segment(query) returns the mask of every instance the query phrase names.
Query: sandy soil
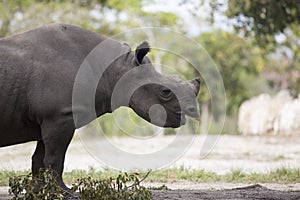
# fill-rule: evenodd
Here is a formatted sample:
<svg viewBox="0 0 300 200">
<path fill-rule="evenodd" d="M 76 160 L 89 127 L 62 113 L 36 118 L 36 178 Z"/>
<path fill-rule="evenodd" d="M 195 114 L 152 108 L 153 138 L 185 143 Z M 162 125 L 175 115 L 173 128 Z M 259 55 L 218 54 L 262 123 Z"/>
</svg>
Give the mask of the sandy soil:
<svg viewBox="0 0 300 200">
<path fill-rule="evenodd" d="M 190 190 L 186 189 L 166 190 L 153 190 L 152 192 L 153 200 L 166 200 L 164 199 L 173 200 L 194 200 L 207 199 L 211 200 L 218 199 L 262 199 L 284 200 L 291 199 L 289 200 L 296 199 L 300 199 L 300 191 L 288 190 L 289 191 L 275 190 L 269 189 L 268 187 L 257 184 L 255 185 L 237 186 L 241 184 L 232 184 L 231 187 L 234 186 L 233 188 L 227 188 L 230 186 L 226 183 L 223 183 L 216 188 L 223 188 L 221 189 L 198 189 Z M 0 200 L 7 200 L 11 198 L 7 193 L 7 187 L 2 187 L 0 190 Z"/>
<path fill-rule="evenodd" d="M 200 155 L 201 146 L 206 138 L 199 136 L 181 158 L 171 165 L 171 167 L 178 166 L 182 166 L 194 169 L 202 169 L 222 174 L 238 169 L 244 172 L 267 172 L 281 167 L 300 168 L 300 136 L 286 137 L 269 137 L 265 136 L 256 137 L 234 136 L 221 136 L 211 152 L 204 159 Z M 28 143 L 18 145 L 0 148 L 0 170 L 29 170 L 31 163 L 31 156 L 35 147 L 35 143 Z M 81 140 L 75 137 L 70 145 L 66 156 L 65 167 L 65 171 L 70 171 L 74 169 L 83 169 L 87 170 L 91 167 L 98 169 L 103 168 L 103 165 L 95 159 L 93 155 L 89 154 Z M 129 149 L 134 153 L 140 153 L 142 149 L 144 152 L 156 150 L 155 148 L 163 146 L 174 138 L 172 136 L 155 138 L 152 145 L 137 144 L 126 138 L 121 139 L 113 138 L 112 142 L 119 145 L 124 150 Z"/>
<path fill-rule="evenodd" d="M 213 200 L 218 199 L 222 200 L 227 199 L 248 199 L 246 200 L 260 199 L 285 200 L 300 199 L 300 192 L 292 191 L 288 192 L 282 191 L 271 190 L 260 185 L 253 185 L 241 188 L 237 188 L 225 190 L 183 190 L 161 191 L 153 191 L 153 199 L 158 200 L 168 199 L 177 200 L 198 200 L 202 199 Z"/>
<path fill-rule="evenodd" d="M 205 138 L 204 136 L 198 136 L 190 147 L 181 158 L 169 167 L 180 166 L 195 169 L 202 169 L 215 172 L 219 174 L 223 174 L 235 169 L 239 169 L 246 173 L 253 172 L 267 172 L 282 167 L 300 168 L 300 136 L 286 137 L 278 136 L 274 137 L 268 136 L 230 136 L 226 135 L 219 138 L 217 143 L 209 154 L 204 158 L 199 155 Z M 223 183 L 174 182 L 176 183 L 145 183 L 146 186 L 152 186 L 156 187 L 164 184 L 172 190 L 168 191 L 153 191 L 153 199 L 163 200 L 164 199 L 221 199 L 300 199 L 300 183 L 296 184 L 263 184 L 252 186 L 245 184 Z M 29 170 L 31 163 L 30 159 L 35 147 L 35 142 L 2 148 L 0 148 L 0 170 Z M 76 135 L 69 148 L 66 158 L 65 167 L 65 171 L 70 171 L 74 169 L 83 169 L 87 170 L 91 167 L 98 169 L 102 169 L 103 165 L 94 158 L 94 155 L 89 154 L 87 150 L 79 138 Z M 150 152 L 165 145 L 170 141 L 172 141 L 174 136 L 162 136 L 154 138 L 151 145 L 138 144 L 127 138 L 112 138 L 111 142 L 117 145 L 124 150 L 133 153 Z M 8 199 L 7 191 L 8 187 L 0 187 L 0 199 Z"/>
</svg>

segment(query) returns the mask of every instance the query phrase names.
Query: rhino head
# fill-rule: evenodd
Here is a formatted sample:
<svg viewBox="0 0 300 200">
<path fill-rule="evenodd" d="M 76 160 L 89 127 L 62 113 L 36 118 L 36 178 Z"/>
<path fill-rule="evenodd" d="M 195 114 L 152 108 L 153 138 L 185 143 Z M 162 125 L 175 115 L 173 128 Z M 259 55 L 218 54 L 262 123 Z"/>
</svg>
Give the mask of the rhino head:
<svg viewBox="0 0 300 200">
<path fill-rule="evenodd" d="M 129 103 L 129 107 L 133 109 L 139 116 L 151 123 L 161 127 L 169 127 L 176 128 L 186 123 L 185 115 L 198 119 L 199 117 L 196 98 L 200 88 L 200 78 L 196 78 L 192 80 L 186 81 L 182 80 L 176 75 L 168 75 L 170 76 L 163 75 L 157 72 L 152 65 L 150 60 L 146 55 L 150 50 L 148 43 L 146 42 L 140 44 L 135 51 L 131 61 L 134 66 L 134 75 L 130 78 L 135 77 L 135 81 L 143 81 L 145 82 L 135 89 L 130 98 Z"/>
</svg>

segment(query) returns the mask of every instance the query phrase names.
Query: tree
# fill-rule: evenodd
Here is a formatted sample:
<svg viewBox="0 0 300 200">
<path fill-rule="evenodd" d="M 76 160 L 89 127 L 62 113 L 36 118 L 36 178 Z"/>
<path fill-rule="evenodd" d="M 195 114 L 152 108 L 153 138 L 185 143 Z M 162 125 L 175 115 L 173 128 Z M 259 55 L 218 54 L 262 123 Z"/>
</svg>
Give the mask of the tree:
<svg viewBox="0 0 300 200">
<path fill-rule="evenodd" d="M 299 25 L 300 21 L 300 5 L 298 0 L 228 0 L 228 8 L 226 13 L 228 17 L 234 19 L 235 21 L 234 25 L 237 30 L 242 32 L 246 35 L 249 35 L 251 33 L 255 33 L 259 41 L 263 45 L 270 43 L 276 43 L 275 36 L 280 33 L 284 33 L 287 28 L 290 28 L 290 25 L 295 24 Z"/>
<path fill-rule="evenodd" d="M 212 33 L 205 33 L 200 36 L 198 40 L 209 54 L 219 68 L 223 79 L 226 91 L 227 101 L 227 110 L 228 114 L 236 114 L 239 106 L 246 99 L 254 95 L 257 91 L 250 87 L 256 87 L 255 80 L 256 76 L 263 70 L 264 66 L 264 60 L 262 51 L 257 47 L 252 44 L 251 40 L 241 37 L 234 33 L 224 32 L 219 30 Z"/>
<path fill-rule="evenodd" d="M 266 66 L 263 74 L 266 79 L 272 87 L 274 91 L 278 91 L 282 89 L 288 89 L 294 97 L 297 97 L 300 91 L 300 69 L 299 65 L 300 61 L 300 27 L 297 25 L 291 25 L 288 29 L 283 32 L 286 36 L 284 41 L 278 45 L 276 52 L 271 54 L 267 58 L 268 62 L 266 62 Z"/>
<path fill-rule="evenodd" d="M 129 24 L 130 19 L 125 20 L 120 18 L 128 13 L 135 13 L 142 12 L 142 0 L 129 0 L 126 4 L 119 0 L 71 0 L 73 1 L 61 0 L 52 1 L 46 0 L 18 0 L 14 1 L 8 0 L 0 0 L 0 37 L 3 37 L 7 35 L 29 29 L 49 23 L 57 22 L 61 22 L 75 24 L 92 30 L 101 32 L 108 35 L 112 35 L 120 31 L 121 25 L 124 27 L 124 23 Z M 111 20 L 113 15 L 114 19 L 113 21 Z M 110 18 L 106 17 L 110 15 Z"/>
<path fill-rule="evenodd" d="M 298 96 L 300 89 L 300 69 L 299 65 L 300 61 L 300 4 L 298 0 L 229 0 L 228 3 L 227 16 L 235 21 L 234 25 L 237 31 L 245 34 L 245 36 L 254 36 L 258 45 L 259 45 L 268 52 L 273 52 L 265 56 L 268 61 L 265 72 L 265 77 L 275 89 L 289 89 L 294 96 Z"/>
<path fill-rule="evenodd" d="M 14 1 L 6 0 L 0 0 L 0 38 L 5 36 L 11 33 L 11 30 L 10 30 L 12 22 L 13 22 L 16 17 L 17 14 L 20 13 L 24 12 L 29 6 L 30 4 L 34 2 L 34 0 L 18 0 Z"/>
</svg>

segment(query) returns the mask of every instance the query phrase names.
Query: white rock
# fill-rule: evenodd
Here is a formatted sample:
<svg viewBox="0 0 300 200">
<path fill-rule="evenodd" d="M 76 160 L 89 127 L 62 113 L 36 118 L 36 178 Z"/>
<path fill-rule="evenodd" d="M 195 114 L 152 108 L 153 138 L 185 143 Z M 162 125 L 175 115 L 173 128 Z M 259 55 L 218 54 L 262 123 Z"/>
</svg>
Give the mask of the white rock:
<svg viewBox="0 0 300 200">
<path fill-rule="evenodd" d="M 263 133 L 268 132 L 268 130 L 272 128 L 272 126 L 269 122 L 270 120 L 270 116 L 268 116 L 269 104 L 271 100 L 271 99 L 270 95 L 266 94 L 262 94 L 258 96 L 244 102 L 241 106 L 239 110 L 239 114 L 238 125 L 239 131 L 243 134 L 255 134 L 255 135 Z"/>
<path fill-rule="evenodd" d="M 292 98 L 287 90 L 282 90 L 273 98 L 268 94 L 262 94 L 258 96 L 244 102 L 241 106 L 239 110 L 238 127 L 240 133 L 245 134 L 250 134 L 257 135 L 264 134 L 268 133 L 279 132 L 280 126 L 281 126 L 278 120 L 279 113 L 280 113 L 282 108 L 285 103 L 292 101 Z"/>
<path fill-rule="evenodd" d="M 300 98 L 293 100 L 285 103 L 281 109 L 279 114 L 274 124 L 275 129 L 276 133 L 281 134 L 289 135 L 291 134 L 300 133 Z"/>
</svg>

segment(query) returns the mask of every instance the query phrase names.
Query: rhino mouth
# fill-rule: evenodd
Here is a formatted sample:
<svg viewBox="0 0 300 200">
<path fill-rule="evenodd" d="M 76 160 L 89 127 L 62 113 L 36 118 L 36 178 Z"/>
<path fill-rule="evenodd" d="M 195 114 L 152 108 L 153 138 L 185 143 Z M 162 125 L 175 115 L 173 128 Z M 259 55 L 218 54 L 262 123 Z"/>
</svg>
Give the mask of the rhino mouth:
<svg viewBox="0 0 300 200">
<path fill-rule="evenodd" d="M 186 119 L 185 115 L 182 115 L 181 117 L 180 126 L 187 124 L 186 123 Z"/>
<path fill-rule="evenodd" d="M 186 122 L 186 116 L 188 116 L 192 118 L 197 120 L 198 121 L 200 120 L 200 116 L 197 109 L 190 109 L 192 110 L 188 110 L 184 112 L 180 111 L 175 113 L 177 114 L 175 115 L 179 118 L 180 116 L 181 123 L 180 121 L 180 125 L 184 125 Z"/>
<path fill-rule="evenodd" d="M 196 121 L 200 121 L 199 109 L 198 111 L 197 107 L 191 106 L 193 107 L 189 107 L 184 113 L 186 115 L 192 118 L 198 120 Z"/>
<path fill-rule="evenodd" d="M 175 113 L 177 121 L 181 120 L 180 121 L 180 126 L 185 125 L 186 124 L 186 120 L 185 113 L 181 111 L 179 111 Z"/>
</svg>

